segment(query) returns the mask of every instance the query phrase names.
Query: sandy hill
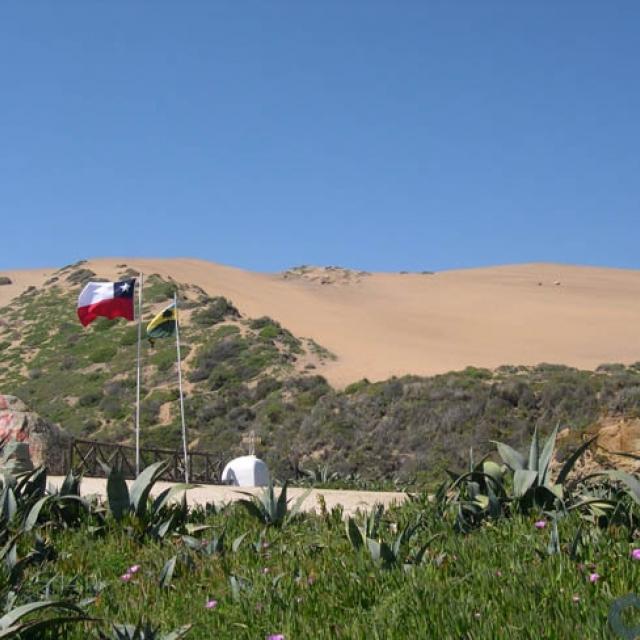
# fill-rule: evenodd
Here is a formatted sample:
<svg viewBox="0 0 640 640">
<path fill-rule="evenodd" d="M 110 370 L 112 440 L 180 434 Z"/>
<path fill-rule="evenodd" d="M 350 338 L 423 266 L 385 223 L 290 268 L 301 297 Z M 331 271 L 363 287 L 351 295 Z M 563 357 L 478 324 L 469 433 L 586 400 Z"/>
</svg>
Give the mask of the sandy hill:
<svg viewBox="0 0 640 640">
<path fill-rule="evenodd" d="M 193 259 L 154 259 L 114 258 L 93 260 L 86 265 L 102 277 L 113 278 L 117 272 L 116 265 L 124 263 L 149 275 L 153 273 L 200 286 L 210 295 L 222 295 L 230 299 L 242 312 L 252 317 L 271 316 L 296 335 L 311 338 L 338 356 L 335 361 L 326 363 L 321 373 L 338 388 L 365 377 L 373 381 L 403 374 L 429 375 L 472 366 L 492 368 L 504 364 L 560 363 L 590 370 L 606 362 L 631 363 L 640 360 L 640 271 L 544 264 L 532 264 L 430 273 L 370 273 L 331 267 L 323 268 L 299 267 L 280 274 L 256 273 Z M 0 287 L 0 307 L 30 286 L 40 286 L 56 269 L 1 272 L 14 283 Z"/>
</svg>

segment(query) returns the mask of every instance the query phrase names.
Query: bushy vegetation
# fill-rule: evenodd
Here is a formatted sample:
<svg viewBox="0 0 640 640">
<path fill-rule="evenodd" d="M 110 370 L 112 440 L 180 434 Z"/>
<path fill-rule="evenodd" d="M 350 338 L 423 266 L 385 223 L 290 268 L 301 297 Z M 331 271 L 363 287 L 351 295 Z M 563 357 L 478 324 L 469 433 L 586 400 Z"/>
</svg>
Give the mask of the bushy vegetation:
<svg viewBox="0 0 640 640">
<path fill-rule="evenodd" d="M 435 495 L 414 494 L 402 505 L 345 515 L 339 506 L 328 512 L 320 497 L 316 514 L 299 511 L 305 493 L 292 502 L 284 488 L 267 487 L 261 495 L 225 505 L 186 507 L 184 484 L 159 491 L 153 488 L 165 463 L 150 465 L 129 488 L 117 468 L 109 470 L 105 502 L 80 497 L 80 478 L 70 474 L 58 491 L 47 490 L 44 469 L 3 477 L 0 516 L 0 570 L 1 638 L 68 638 L 248 639 L 410 638 L 615 638 L 606 619 L 615 601 L 636 590 L 640 574 L 640 549 L 637 543 L 640 490 L 639 478 L 616 471 L 602 476 L 579 478 L 569 472 L 582 451 L 576 451 L 557 475 L 548 473 L 556 434 L 542 443 L 534 436 L 526 454 L 498 443 L 498 461 L 470 461 L 469 471 L 443 481 Z"/>
<path fill-rule="evenodd" d="M 544 437 L 560 422 L 566 427 L 559 452 L 578 443 L 602 415 L 632 417 L 640 415 L 640 365 L 603 364 L 595 373 L 552 364 L 525 367 L 509 365 L 493 371 L 477 368 L 430 377 L 405 376 L 380 382 L 358 381 L 341 391 L 332 388 L 324 378 L 300 366 L 301 358 L 314 358 L 317 365 L 335 357 L 311 340 L 297 338 L 271 317 L 243 318 L 230 300 L 210 297 L 197 287 L 152 275 L 145 279 L 145 320 L 149 320 L 178 292 L 181 303 L 184 378 L 188 386 L 185 408 L 190 434 L 198 448 L 227 458 L 247 452 L 241 438 L 252 430 L 263 439 L 260 453 L 279 478 L 300 482 L 309 480 L 305 470 L 329 466 L 335 486 L 403 486 L 427 481 L 435 483 L 446 468 L 464 468 L 471 446 L 479 458 L 491 449 L 490 440 L 501 440 L 516 448 L 528 441 L 535 428 Z M 75 299 L 87 274 L 82 262 L 59 271 L 45 287 L 29 289 L 3 310 L 3 338 L 0 348 L 0 392 L 16 394 L 37 411 L 79 436 L 131 443 L 135 393 L 136 325 L 119 320 L 100 319 L 84 330 L 75 317 Z M 145 426 L 145 444 L 172 447 L 180 444 L 177 394 L 161 400 L 159 394 L 176 389 L 176 351 L 173 339 L 143 343 L 142 421 Z M 132 271 L 122 264 L 120 277 L 131 277 Z M 77 282 L 69 289 L 68 277 Z"/>
</svg>

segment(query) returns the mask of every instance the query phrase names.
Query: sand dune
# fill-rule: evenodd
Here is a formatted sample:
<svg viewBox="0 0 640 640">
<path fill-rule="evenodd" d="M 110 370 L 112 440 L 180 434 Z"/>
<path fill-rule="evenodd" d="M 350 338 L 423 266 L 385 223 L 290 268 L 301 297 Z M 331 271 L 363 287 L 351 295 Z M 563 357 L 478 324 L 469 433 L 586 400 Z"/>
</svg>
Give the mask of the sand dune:
<svg viewBox="0 0 640 640">
<path fill-rule="evenodd" d="M 298 336 L 310 337 L 339 357 L 319 371 L 339 387 L 364 377 L 374 381 L 406 373 L 428 375 L 473 365 L 492 368 L 504 364 L 560 363 L 590 369 L 606 362 L 630 363 L 640 360 L 640 271 L 544 264 L 532 264 L 441 272 L 434 274 L 401 274 L 379 273 L 334 277 L 331 270 L 311 270 L 309 277 L 285 277 L 281 274 L 260 274 L 193 259 L 152 259 L 114 258 L 93 260 L 87 265 L 102 277 L 115 277 L 117 264 L 124 263 L 147 274 L 155 273 L 200 286 L 212 295 L 225 295 L 245 314 L 254 317 L 269 314 Z M 0 287 L 0 307 L 30 285 L 41 284 L 56 269 L 4 272 L 16 284 Z"/>
</svg>

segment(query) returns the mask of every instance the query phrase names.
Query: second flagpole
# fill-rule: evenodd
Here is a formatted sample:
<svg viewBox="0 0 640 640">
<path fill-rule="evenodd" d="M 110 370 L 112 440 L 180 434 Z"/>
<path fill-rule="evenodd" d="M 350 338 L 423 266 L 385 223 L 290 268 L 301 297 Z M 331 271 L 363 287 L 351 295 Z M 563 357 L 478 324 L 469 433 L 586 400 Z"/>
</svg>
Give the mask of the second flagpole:
<svg viewBox="0 0 640 640">
<path fill-rule="evenodd" d="M 189 483 L 189 466 L 188 451 L 187 436 L 185 420 L 183 394 L 181 372 L 181 360 L 180 345 L 179 324 L 177 300 L 177 292 L 174 293 L 175 325 L 178 373 L 179 391 L 181 418 L 182 433 L 184 460 L 185 483 Z"/>
<path fill-rule="evenodd" d="M 136 395 L 135 428 L 135 454 L 136 476 L 140 475 L 140 395 L 141 359 L 141 338 L 142 316 L 142 301 L 143 279 L 143 274 L 139 273 L 138 308 L 138 324 L 137 357 Z"/>
</svg>

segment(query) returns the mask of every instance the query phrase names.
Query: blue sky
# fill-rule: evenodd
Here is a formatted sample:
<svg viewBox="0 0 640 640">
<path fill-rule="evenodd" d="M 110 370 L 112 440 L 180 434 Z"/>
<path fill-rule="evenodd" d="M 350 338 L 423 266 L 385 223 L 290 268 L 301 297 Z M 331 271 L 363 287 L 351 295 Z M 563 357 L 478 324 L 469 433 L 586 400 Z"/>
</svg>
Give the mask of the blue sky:
<svg viewBox="0 0 640 640">
<path fill-rule="evenodd" d="M 0 269 L 59 266 L 81 258 L 113 255 L 192 256 L 266 272 L 301 264 L 335 264 L 373 270 L 435 270 L 517 262 L 548 261 L 640 268 L 640 3 L 635 0 L 597 1 L 350 1 L 114 2 L 6 0 L 0 4 L 0 186 L 1 234 Z"/>
</svg>

